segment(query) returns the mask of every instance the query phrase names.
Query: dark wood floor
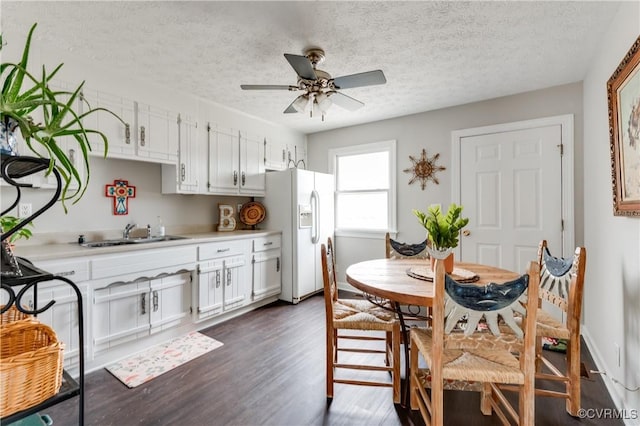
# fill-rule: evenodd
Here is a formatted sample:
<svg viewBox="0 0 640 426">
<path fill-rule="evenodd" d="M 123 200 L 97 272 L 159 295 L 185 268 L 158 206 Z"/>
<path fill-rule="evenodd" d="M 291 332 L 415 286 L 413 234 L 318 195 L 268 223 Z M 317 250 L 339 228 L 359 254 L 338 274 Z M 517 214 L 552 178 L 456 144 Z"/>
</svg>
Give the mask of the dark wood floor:
<svg viewBox="0 0 640 426">
<path fill-rule="evenodd" d="M 85 423 L 89 425 L 284 425 L 424 425 L 418 413 L 392 403 L 391 389 L 336 385 L 334 400 L 328 405 L 325 396 L 325 375 L 324 366 L 325 342 L 324 308 L 322 296 L 316 296 L 295 305 L 277 302 L 202 332 L 224 343 L 221 347 L 134 389 L 129 389 L 103 369 L 90 374 L 86 377 L 86 406 Z M 445 423 L 451 425 L 491 425 L 499 423 L 496 417 L 484 417 L 479 410 L 479 395 L 471 392 L 448 392 L 445 398 Z M 536 404 L 536 425 L 602 424 L 602 420 L 575 419 L 566 414 L 563 400 L 538 397 Z M 599 376 L 583 379 L 583 408 L 615 408 Z M 45 413 L 51 416 L 56 426 L 77 424 L 77 399 L 72 399 L 49 409 Z M 583 349 L 583 360 L 588 370 L 595 367 L 589 354 Z M 623 424 L 617 420 L 607 420 L 606 425 Z"/>
</svg>

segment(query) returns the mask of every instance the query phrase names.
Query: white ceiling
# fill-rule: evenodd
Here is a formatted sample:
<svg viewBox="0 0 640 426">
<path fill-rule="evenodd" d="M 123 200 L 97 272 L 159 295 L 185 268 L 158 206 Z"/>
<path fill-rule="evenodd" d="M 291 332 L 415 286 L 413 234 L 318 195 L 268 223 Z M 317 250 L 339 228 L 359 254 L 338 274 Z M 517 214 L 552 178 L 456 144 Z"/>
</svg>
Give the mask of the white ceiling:
<svg viewBox="0 0 640 426">
<path fill-rule="evenodd" d="M 619 4 L 614 2 L 557 1 L 543 2 L 464 2 L 450 1 L 394 2 L 343 1 L 237 2 L 202 1 L 104 2 L 39 2 L 2 0 L 0 9 L 3 32 L 26 35 L 27 27 L 38 21 L 34 42 L 43 47 L 51 45 L 128 72 L 136 78 L 179 89 L 305 133 L 310 133 L 513 94 L 582 80 L 592 57 Z M 320 68 L 335 77 L 377 69 L 384 70 L 388 84 L 363 88 L 345 89 L 344 93 L 365 103 L 365 107 L 352 113 L 334 106 L 324 121 L 301 114 L 282 114 L 284 110 L 299 93 L 284 91 L 242 91 L 239 84 L 296 84 L 296 74 L 284 58 L 283 53 L 303 54 L 304 49 L 313 46 L 324 48 L 327 58 Z"/>
</svg>

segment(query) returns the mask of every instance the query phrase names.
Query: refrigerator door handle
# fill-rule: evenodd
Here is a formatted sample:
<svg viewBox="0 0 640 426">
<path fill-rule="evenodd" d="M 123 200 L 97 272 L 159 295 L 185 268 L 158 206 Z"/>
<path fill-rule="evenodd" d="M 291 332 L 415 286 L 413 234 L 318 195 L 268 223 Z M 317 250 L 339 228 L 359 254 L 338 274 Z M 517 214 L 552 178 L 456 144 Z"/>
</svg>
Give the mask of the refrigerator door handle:
<svg viewBox="0 0 640 426">
<path fill-rule="evenodd" d="M 311 193 L 312 217 L 312 226 L 311 239 L 313 244 L 317 244 L 319 241 L 319 210 L 320 212 L 319 206 L 320 200 L 318 192 L 314 189 Z"/>
</svg>

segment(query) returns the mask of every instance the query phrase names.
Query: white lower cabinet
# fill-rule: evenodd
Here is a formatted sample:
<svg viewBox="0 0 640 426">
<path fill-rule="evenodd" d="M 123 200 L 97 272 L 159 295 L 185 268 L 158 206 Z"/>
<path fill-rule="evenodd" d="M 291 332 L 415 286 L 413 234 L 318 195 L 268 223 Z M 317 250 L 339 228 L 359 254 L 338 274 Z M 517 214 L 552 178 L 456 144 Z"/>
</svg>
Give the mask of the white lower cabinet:
<svg viewBox="0 0 640 426">
<path fill-rule="evenodd" d="M 52 301 L 56 302 L 50 308 L 38 315 L 38 320 L 52 327 L 56 333 L 58 340 L 64 343 L 65 347 L 64 351 L 65 367 L 71 374 L 75 374 L 79 359 L 79 332 L 78 299 L 74 289 L 67 283 L 57 280 L 41 282 L 27 290 L 22 298 L 22 305 L 31 309 L 35 307 L 39 309 L 45 306 Z M 83 323 L 86 328 L 86 302 L 88 271 L 88 261 L 83 259 L 72 259 L 64 261 L 56 262 L 39 262 L 36 266 L 55 275 L 63 276 L 73 281 L 79 289 L 82 296 L 85 317 Z M 37 299 L 35 291 L 37 285 Z"/>
<path fill-rule="evenodd" d="M 271 296 L 279 294 L 281 290 L 281 238 L 278 234 L 266 237 L 256 238 L 252 240 L 252 300 L 259 300 Z"/>
<path fill-rule="evenodd" d="M 189 318 L 190 307 L 191 273 L 185 272 L 148 279 L 144 278 L 130 282 L 114 282 L 104 287 L 94 289 L 92 309 L 93 337 L 94 355 L 121 344 L 144 337 L 156 332 L 180 325 Z"/>
<path fill-rule="evenodd" d="M 196 314 L 196 319 L 200 320 L 220 314 L 244 306 L 247 299 L 247 263 L 248 248 L 246 239 L 216 243 L 212 243 L 199 246 L 198 253 L 198 258 L 200 262 L 198 266 L 198 294 Z"/>
</svg>

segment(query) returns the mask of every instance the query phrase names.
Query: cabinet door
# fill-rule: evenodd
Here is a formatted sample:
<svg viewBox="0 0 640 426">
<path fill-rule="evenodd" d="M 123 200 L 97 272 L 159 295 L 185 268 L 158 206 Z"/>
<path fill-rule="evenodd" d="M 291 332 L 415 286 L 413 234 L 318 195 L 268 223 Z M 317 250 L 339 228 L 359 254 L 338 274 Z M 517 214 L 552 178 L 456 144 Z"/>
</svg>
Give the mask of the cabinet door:
<svg viewBox="0 0 640 426">
<path fill-rule="evenodd" d="M 269 139 L 265 138 L 264 143 L 265 154 L 264 159 L 264 164 L 265 170 L 284 170 L 286 167 L 287 158 L 287 154 L 286 145 L 276 140 Z"/>
<path fill-rule="evenodd" d="M 224 260 L 215 260 L 200 265 L 198 279 L 198 302 L 196 314 L 198 321 L 222 313 L 223 303 L 223 278 Z"/>
<path fill-rule="evenodd" d="M 142 159 L 147 159 L 160 163 L 175 164 L 178 159 L 178 114 L 158 107 L 142 103 L 136 103 L 137 107 L 137 119 L 138 123 L 137 132 L 137 155 Z"/>
<path fill-rule="evenodd" d="M 59 341 L 65 343 L 64 355 L 66 368 L 72 372 L 77 365 L 79 358 L 79 329 L 78 306 L 76 293 L 68 284 L 57 281 L 52 281 L 37 284 L 26 291 L 21 300 L 23 306 L 28 309 L 41 308 L 45 306 L 51 301 L 56 301 L 50 308 L 37 316 L 39 321 L 50 326 L 55 332 Z M 85 286 L 79 286 L 80 290 L 84 293 Z M 34 297 L 37 286 L 37 299 Z M 14 288 L 15 293 L 20 289 Z"/>
<path fill-rule="evenodd" d="M 246 265 L 245 256 L 234 256 L 225 259 L 223 272 L 224 274 L 224 310 L 226 311 L 243 306 L 246 295 L 245 282 L 245 273 Z"/>
<path fill-rule="evenodd" d="M 208 192 L 216 193 L 237 194 L 240 180 L 239 165 L 238 132 L 231 129 L 218 127 L 209 131 L 209 177 Z"/>
<path fill-rule="evenodd" d="M 94 355 L 102 351 L 126 342 L 149 335 L 149 307 L 149 284 L 147 280 L 128 283 L 114 283 L 107 287 L 94 290 L 92 309 L 92 331 L 94 347 Z"/>
<path fill-rule="evenodd" d="M 104 133 L 108 140 L 108 157 L 130 159 L 136 154 L 136 127 L 134 101 L 123 97 L 100 91 L 84 88 L 83 93 L 83 106 L 89 106 L 94 109 L 99 107 L 108 109 L 120 117 L 126 123 L 124 124 L 112 115 L 103 111 L 98 111 L 90 114 L 83 119 L 83 124 L 86 128 L 99 130 Z M 103 139 L 95 134 L 91 134 L 89 138 L 92 148 L 91 155 L 104 156 L 105 152 L 105 145 Z"/>
<path fill-rule="evenodd" d="M 178 176 L 178 185 L 180 192 L 187 193 L 196 193 L 198 190 L 198 177 L 199 173 L 198 162 L 198 124 L 191 116 L 182 116 L 180 120 Z"/>
<path fill-rule="evenodd" d="M 185 272 L 151 280 L 150 283 L 150 293 L 149 297 L 150 303 L 150 332 L 153 333 L 171 328 L 182 324 L 187 320 L 190 307 L 191 277 L 191 273 Z"/>
<path fill-rule="evenodd" d="M 257 253 L 253 255 L 252 264 L 252 269 L 253 273 L 252 280 L 252 300 L 259 300 L 269 296 L 276 295 L 281 292 L 281 273 L 280 250 L 269 250 L 269 251 Z"/>
<path fill-rule="evenodd" d="M 251 195 L 264 195 L 265 191 L 264 144 L 264 139 L 245 133 L 241 133 L 240 142 L 240 193 Z"/>
</svg>

